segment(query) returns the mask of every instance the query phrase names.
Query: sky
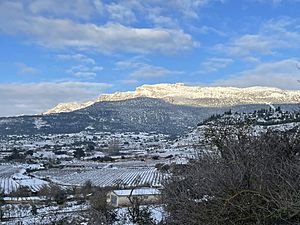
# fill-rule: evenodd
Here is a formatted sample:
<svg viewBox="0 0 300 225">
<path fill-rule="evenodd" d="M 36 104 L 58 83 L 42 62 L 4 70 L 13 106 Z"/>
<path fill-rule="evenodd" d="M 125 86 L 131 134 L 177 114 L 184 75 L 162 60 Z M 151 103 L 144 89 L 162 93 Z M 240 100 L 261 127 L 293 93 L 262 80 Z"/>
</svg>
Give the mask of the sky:
<svg viewBox="0 0 300 225">
<path fill-rule="evenodd" d="M 61 102 L 84 101 L 96 98 L 99 94 L 133 90 L 144 84 L 169 83 L 184 83 L 188 85 L 249 87 L 250 86 L 268 86 L 291 90 L 300 89 L 300 60 L 299 56 L 300 44 L 300 0 L 110 0 L 0 0 L 0 116 L 6 116 L 41 113 Z"/>
</svg>

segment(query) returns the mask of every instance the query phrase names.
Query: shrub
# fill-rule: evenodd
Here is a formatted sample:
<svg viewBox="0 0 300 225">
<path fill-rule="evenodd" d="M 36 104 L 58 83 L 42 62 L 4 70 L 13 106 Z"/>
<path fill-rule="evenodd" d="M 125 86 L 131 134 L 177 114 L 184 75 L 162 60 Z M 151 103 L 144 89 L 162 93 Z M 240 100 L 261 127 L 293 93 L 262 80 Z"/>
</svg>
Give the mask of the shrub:
<svg viewBox="0 0 300 225">
<path fill-rule="evenodd" d="M 169 224 L 210 225 L 269 225 L 292 224 L 300 224 L 300 156 L 300 136 L 297 128 L 286 132 L 270 130 L 260 135 L 255 134 L 242 125 L 231 127 L 210 127 L 207 139 L 212 146 L 210 154 L 204 154 L 172 177 L 165 185 L 165 203 L 169 216 L 168 220 Z"/>
</svg>

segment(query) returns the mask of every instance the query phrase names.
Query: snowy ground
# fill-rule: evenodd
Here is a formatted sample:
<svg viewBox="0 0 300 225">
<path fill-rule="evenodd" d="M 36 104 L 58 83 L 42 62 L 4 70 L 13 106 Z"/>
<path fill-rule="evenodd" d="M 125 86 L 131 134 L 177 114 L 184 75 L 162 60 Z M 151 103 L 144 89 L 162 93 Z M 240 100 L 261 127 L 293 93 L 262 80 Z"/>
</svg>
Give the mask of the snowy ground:
<svg viewBox="0 0 300 225">
<path fill-rule="evenodd" d="M 69 202 L 63 206 L 59 206 L 55 205 L 53 206 L 37 205 L 37 210 L 36 215 L 33 215 L 32 210 L 32 206 L 29 204 L 18 204 L 16 205 L 8 204 L 1 208 L 4 210 L 4 220 L 9 220 L 3 224 L 12 225 L 17 224 L 21 222 L 22 225 L 30 225 L 35 224 L 39 225 L 52 223 L 53 222 L 58 221 L 64 218 L 76 218 L 78 212 L 83 212 L 88 209 L 88 205 L 84 204 L 79 204 L 76 202 Z"/>
<path fill-rule="evenodd" d="M 49 224 L 64 219 L 71 221 L 77 220 L 80 221 L 86 221 L 88 220 L 85 214 L 89 209 L 89 204 L 80 204 L 75 201 L 69 202 L 63 206 L 56 206 L 37 205 L 37 211 L 33 214 L 32 206 L 29 204 L 18 204 L 16 205 L 8 204 L 1 208 L 4 212 L 4 222 L 0 224 L 11 225 L 19 224 L 26 225 L 30 225 L 34 224 L 38 225 Z M 115 209 L 119 220 L 112 225 L 135 225 L 134 223 L 130 222 L 130 218 L 128 212 L 128 208 L 118 208 L 120 209 Z M 152 206 L 147 206 L 151 214 L 151 216 L 156 222 L 160 222 L 163 218 L 164 214 L 163 206 L 159 206 L 151 205 Z"/>
<path fill-rule="evenodd" d="M 38 191 L 43 185 L 47 185 L 49 183 L 38 178 L 34 178 L 24 174 L 25 172 L 25 167 L 21 165 L 15 166 L 17 165 L 7 164 L 3 164 L 1 165 L 0 166 L 0 187 L 4 194 L 8 194 L 15 191 L 20 187 L 22 186 L 27 187 L 31 190 L 34 191 Z"/>
<path fill-rule="evenodd" d="M 145 185 L 156 186 L 161 186 L 165 176 L 156 169 L 152 167 L 147 168 L 108 168 L 88 170 L 65 170 L 55 169 L 35 172 L 34 175 L 40 177 L 46 177 L 50 179 L 55 183 L 62 185 L 78 186 L 82 186 L 86 181 L 90 181 L 96 186 L 103 187 L 119 185 L 128 186 L 140 185 L 141 186 Z"/>
</svg>

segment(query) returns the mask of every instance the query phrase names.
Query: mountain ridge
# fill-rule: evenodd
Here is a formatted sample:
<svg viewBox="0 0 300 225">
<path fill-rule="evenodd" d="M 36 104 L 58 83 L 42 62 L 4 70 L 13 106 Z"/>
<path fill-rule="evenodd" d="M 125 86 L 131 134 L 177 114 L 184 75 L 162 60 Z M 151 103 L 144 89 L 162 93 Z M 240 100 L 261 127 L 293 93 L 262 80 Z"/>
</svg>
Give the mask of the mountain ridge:
<svg viewBox="0 0 300 225">
<path fill-rule="evenodd" d="M 14 117 L 6 117 L 0 118 L 0 136 L 13 135 L 55 134 L 74 133 L 79 133 L 85 131 L 93 133 L 102 132 L 120 133 L 129 132 L 141 132 L 152 133 L 152 132 L 174 136 L 181 135 L 185 133 L 210 116 L 223 113 L 230 110 L 233 112 L 250 112 L 263 108 L 269 110 L 270 106 L 265 104 L 261 105 L 242 105 L 230 107 L 223 107 L 219 108 L 213 107 L 198 107 L 172 104 L 161 99 L 140 97 L 140 98 L 131 99 L 119 101 L 108 101 L 98 102 L 88 107 L 71 112 L 60 113 L 45 115 L 38 115 Z M 299 104 L 293 105 L 279 105 L 283 108 L 291 110 L 295 110 L 299 109 Z M 272 107 L 278 107 L 276 104 Z"/>
<path fill-rule="evenodd" d="M 103 94 L 96 98 L 95 100 L 81 103 L 76 102 L 66 103 L 61 103 L 45 112 L 41 114 L 46 115 L 55 113 L 70 112 L 88 107 L 98 102 L 113 101 L 121 101 L 141 97 L 161 99 L 167 102 L 178 105 L 183 105 L 201 107 L 226 107 L 240 105 L 267 104 L 296 104 L 300 102 L 300 91 L 288 90 L 284 90 L 273 87 L 263 87 L 259 86 L 243 88 L 231 87 L 212 87 L 192 86 L 188 86 L 182 83 L 177 83 L 175 84 L 160 84 L 148 85 L 146 84 L 136 88 L 135 91 L 117 92 L 110 94 Z"/>
</svg>

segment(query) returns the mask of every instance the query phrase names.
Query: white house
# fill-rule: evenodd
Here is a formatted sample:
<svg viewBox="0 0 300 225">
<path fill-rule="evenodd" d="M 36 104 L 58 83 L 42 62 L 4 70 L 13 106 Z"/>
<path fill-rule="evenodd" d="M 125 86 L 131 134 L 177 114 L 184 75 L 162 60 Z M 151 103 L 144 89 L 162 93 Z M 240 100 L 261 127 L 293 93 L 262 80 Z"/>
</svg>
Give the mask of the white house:
<svg viewBox="0 0 300 225">
<path fill-rule="evenodd" d="M 154 204 L 159 202 L 161 191 L 155 188 L 136 188 L 136 189 L 116 190 L 110 191 L 108 194 L 108 198 L 107 200 L 110 205 L 114 207 L 118 207 L 129 206 L 131 205 L 130 198 L 139 200 L 140 204 Z"/>
</svg>

